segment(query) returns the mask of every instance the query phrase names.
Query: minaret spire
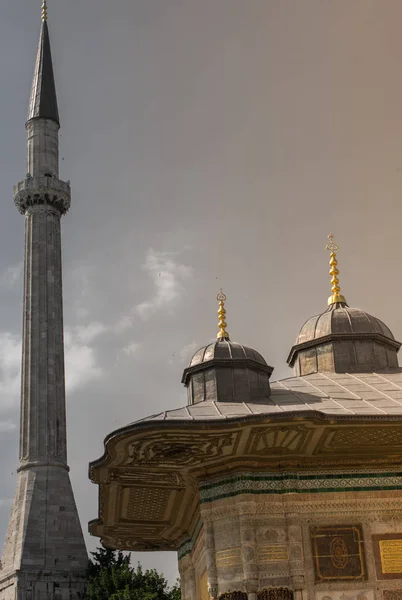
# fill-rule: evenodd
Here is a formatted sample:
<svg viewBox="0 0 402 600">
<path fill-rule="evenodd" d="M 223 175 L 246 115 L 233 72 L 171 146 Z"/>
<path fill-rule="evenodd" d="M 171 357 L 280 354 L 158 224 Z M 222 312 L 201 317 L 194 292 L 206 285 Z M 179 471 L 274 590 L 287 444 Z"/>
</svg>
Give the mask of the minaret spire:
<svg viewBox="0 0 402 600">
<path fill-rule="evenodd" d="M 49 32 L 47 20 L 47 1 L 44 0 L 42 4 L 42 25 L 37 54 L 28 113 L 28 120 L 35 118 L 45 118 L 50 119 L 59 124 L 59 117 L 56 91 L 51 52 Z"/>
<path fill-rule="evenodd" d="M 0 600 L 38 598 L 64 598 L 77 599 L 84 587 L 88 558 L 69 477 L 69 468 L 67 464 L 67 441 L 64 362 L 61 238 L 61 218 L 70 207 L 70 184 L 59 179 L 59 119 L 47 21 L 47 0 L 42 3 L 42 24 L 26 127 L 28 156 L 27 177 L 14 187 L 14 202 L 25 220 L 24 289 L 20 435 L 20 450 L 17 489 L 10 520 L 0 569 Z"/>
</svg>

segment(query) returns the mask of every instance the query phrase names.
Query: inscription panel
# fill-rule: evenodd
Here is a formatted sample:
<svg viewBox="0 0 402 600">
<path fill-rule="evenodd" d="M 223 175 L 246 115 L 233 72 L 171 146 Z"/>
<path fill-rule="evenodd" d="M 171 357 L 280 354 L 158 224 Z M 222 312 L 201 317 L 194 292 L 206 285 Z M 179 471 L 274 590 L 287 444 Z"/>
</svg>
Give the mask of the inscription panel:
<svg viewBox="0 0 402 600">
<path fill-rule="evenodd" d="M 276 545 L 266 545 L 257 547 L 257 562 L 260 564 L 264 564 L 272 562 L 288 561 L 288 548 L 284 545 L 274 544 Z"/>
<path fill-rule="evenodd" d="M 241 553 L 241 548 L 232 548 L 216 552 L 216 565 L 219 569 L 219 567 L 229 567 L 236 566 L 242 564 Z"/>
<path fill-rule="evenodd" d="M 397 539 L 393 540 L 379 540 L 379 547 L 382 571 L 385 574 L 396 574 L 402 573 L 402 539 Z"/>
<path fill-rule="evenodd" d="M 362 528 L 360 524 L 351 526 L 311 527 L 311 539 L 316 581 L 342 581 L 365 580 L 367 576 L 365 566 Z"/>
<path fill-rule="evenodd" d="M 378 534 L 372 536 L 374 556 L 375 560 L 377 576 L 378 579 L 402 579 L 402 533 L 396 533 L 394 534 Z"/>
</svg>

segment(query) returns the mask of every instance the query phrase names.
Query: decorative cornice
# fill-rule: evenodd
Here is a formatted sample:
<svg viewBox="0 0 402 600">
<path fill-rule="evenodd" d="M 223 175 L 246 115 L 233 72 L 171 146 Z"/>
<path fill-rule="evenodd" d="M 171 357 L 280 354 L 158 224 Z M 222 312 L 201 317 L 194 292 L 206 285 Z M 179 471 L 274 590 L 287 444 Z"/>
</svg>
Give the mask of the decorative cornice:
<svg viewBox="0 0 402 600">
<path fill-rule="evenodd" d="M 138 421 L 114 431 L 107 435 L 104 441 L 105 452 L 101 457 L 89 463 L 89 478 L 95 483 L 93 476 L 93 470 L 106 464 L 110 457 L 108 446 L 111 441 L 116 442 L 128 434 L 143 430 L 158 432 L 161 429 L 196 429 L 204 430 L 206 426 L 210 430 L 217 428 L 225 428 L 235 425 L 244 423 L 261 424 L 265 422 L 274 423 L 291 423 L 296 421 L 314 423 L 327 423 L 331 424 L 344 423 L 402 423 L 402 415 L 370 415 L 364 414 L 336 415 L 326 414 L 319 411 L 309 410 L 269 413 L 252 414 L 239 417 L 220 419 L 204 419 L 146 420 Z"/>
</svg>

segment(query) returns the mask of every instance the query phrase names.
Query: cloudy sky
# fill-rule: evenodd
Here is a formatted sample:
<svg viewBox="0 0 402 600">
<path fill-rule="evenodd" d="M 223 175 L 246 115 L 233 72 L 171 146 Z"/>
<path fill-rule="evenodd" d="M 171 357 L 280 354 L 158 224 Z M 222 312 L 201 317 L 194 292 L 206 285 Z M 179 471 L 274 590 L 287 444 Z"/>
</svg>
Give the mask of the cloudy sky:
<svg viewBox="0 0 402 600">
<path fill-rule="evenodd" d="M 180 374 L 196 348 L 213 339 L 216 331 L 216 293 L 222 285 L 227 295 L 228 329 L 233 339 L 258 349 L 275 369 L 273 379 L 291 376 L 285 358 L 304 319 L 325 309 L 329 288 L 326 236 L 332 230 L 338 240 L 342 290 L 351 304 L 381 317 L 402 340 L 400 245 L 402 207 L 402 5 L 400 0 L 67 0 L 49 0 L 49 20 L 61 119 L 61 177 L 72 180 L 72 209 L 63 220 L 64 285 L 69 436 L 69 463 L 83 530 L 97 514 L 97 489 L 87 479 L 87 464 L 102 454 L 104 436 L 113 429 L 153 413 L 185 404 Z M 4 536 L 16 481 L 24 221 L 13 205 L 12 185 L 25 177 L 25 120 L 40 24 L 40 0 L 2 0 L 0 6 L 0 197 L 0 454 L 1 458 L 0 539 Z M 176 572 L 175 554 L 135 555 L 147 566 L 155 566 L 173 580 Z M 88 549 L 94 549 L 97 540 L 87 536 Z"/>
</svg>

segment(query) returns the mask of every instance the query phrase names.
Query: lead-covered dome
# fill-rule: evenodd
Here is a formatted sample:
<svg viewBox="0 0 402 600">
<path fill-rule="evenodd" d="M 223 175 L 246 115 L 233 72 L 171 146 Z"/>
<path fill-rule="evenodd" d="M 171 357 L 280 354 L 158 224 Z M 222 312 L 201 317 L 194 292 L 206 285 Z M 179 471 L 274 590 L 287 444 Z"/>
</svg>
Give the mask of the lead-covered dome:
<svg viewBox="0 0 402 600">
<path fill-rule="evenodd" d="M 223 338 L 201 348 L 195 353 L 190 362 L 190 367 L 204 363 L 214 359 L 237 359 L 235 360 L 246 359 L 254 361 L 257 363 L 267 366 L 267 363 L 260 353 L 246 346 L 233 342 L 228 338 Z"/>
<path fill-rule="evenodd" d="M 318 338 L 337 333 L 342 334 L 354 333 L 355 334 L 378 334 L 390 339 L 395 339 L 389 328 L 379 319 L 359 309 L 349 307 L 346 303 L 340 303 L 329 306 L 325 312 L 310 318 L 306 322 L 302 327 L 297 338 L 296 344 L 303 343 Z"/>
<path fill-rule="evenodd" d="M 303 376 L 318 372 L 355 373 L 371 372 L 398 368 L 397 353 L 401 344 L 396 341 L 389 328 L 380 320 L 359 309 L 350 308 L 341 292 L 339 284 L 336 252 L 338 248 L 331 233 L 326 249 L 330 251 L 330 270 L 332 289 L 332 294 L 328 300 L 328 309 L 324 312 L 309 319 L 300 330 L 296 343 L 292 348 L 288 357 L 287 361 L 290 366 L 294 367 L 296 375 Z"/>
<path fill-rule="evenodd" d="M 367 372 L 398 367 L 397 353 L 400 347 L 400 343 L 396 341 L 390 329 L 379 319 L 359 309 L 349 307 L 346 302 L 335 302 L 324 312 L 309 319 L 302 327 L 297 338 L 296 343 L 292 348 L 288 358 L 289 365 L 295 367 L 296 374 L 305 375 L 315 372 Z"/>
<path fill-rule="evenodd" d="M 273 370 L 266 362 L 262 355 L 253 349 L 231 341 L 228 337 L 224 337 L 199 349 L 191 359 L 189 367 L 184 370 L 182 381 L 188 390 L 188 403 L 193 404 L 205 401 L 230 402 L 251 402 L 266 401 L 270 394 L 269 379 Z"/>
<path fill-rule="evenodd" d="M 227 325 L 225 321 L 226 313 L 224 305 L 226 297 L 221 290 L 217 297 L 219 304 L 218 314 L 219 318 L 217 341 L 202 347 L 192 357 L 189 367 L 184 370 L 182 381 L 188 390 L 188 401 L 189 405 L 206 401 L 240 403 L 265 401 L 270 395 L 270 388 L 269 381 L 273 368 L 268 366 L 261 354 L 250 348 L 231 341 L 226 330 Z"/>
</svg>

